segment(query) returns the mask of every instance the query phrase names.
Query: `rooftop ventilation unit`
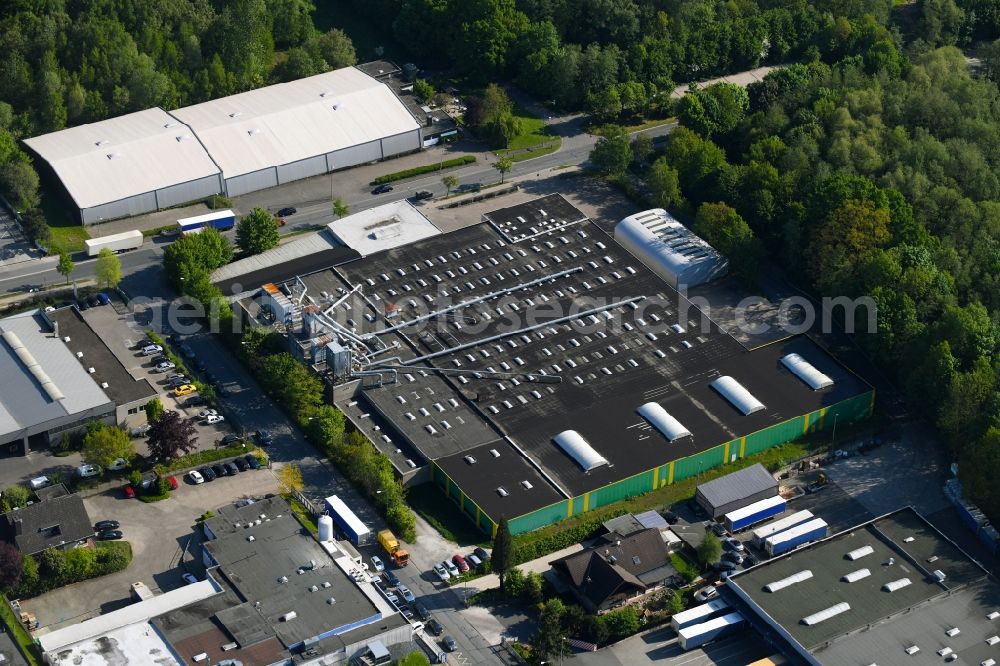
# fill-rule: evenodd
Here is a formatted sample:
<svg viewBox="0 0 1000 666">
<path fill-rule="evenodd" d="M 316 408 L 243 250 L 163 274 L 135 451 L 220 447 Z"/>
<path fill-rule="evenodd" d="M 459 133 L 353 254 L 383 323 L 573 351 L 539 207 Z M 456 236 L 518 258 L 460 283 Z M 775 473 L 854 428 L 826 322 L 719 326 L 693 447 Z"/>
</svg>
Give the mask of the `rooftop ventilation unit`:
<svg viewBox="0 0 1000 666">
<path fill-rule="evenodd" d="M 882 590 L 890 593 L 910 585 L 912 581 L 908 578 L 903 578 L 885 583 L 882 587 Z"/>
<path fill-rule="evenodd" d="M 671 442 L 683 437 L 689 437 L 693 434 L 679 422 L 676 418 L 671 415 L 657 402 L 648 402 L 643 405 L 636 411 Z"/>
<path fill-rule="evenodd" d="M 521 486 L 528 490 L 532 489 L 533 485 L 527 480 L 522 480 L 520 483 Z"/>
<path fill-rule="evenodd" d="M 575 430 L 566 430 L 556 435 L 553 439 L 558 446 L 568 455 L 574 459 L 586 472 L 599 467 L 610 463 L 602 456 Z"/>
<path fill-rule="evenodd" d="M 936 581 L 940 583 L 945 581 L 946 577 L 945 573 L 941 569 L 937 569 L 932 571 L 932 575 Z"/>
<path fill-rule="evenodd" d="M 111 142 L 110 141 L 106 139 L 101 139 L 95 142 L 95 146 L 100 147 L 107 145 Z"/>
<path fill-rule="evenodd" d="M 755 398 L 749 391 L 733 378 L 729 376 L 722 376 L 711 382 L 710 386 L 718 392 L 725 398 L 739 411 L 745 415 L 748 415 L 765 409 L 765 405 Z"/>
<path fill-rule="evenodd" d="M 207 653 L 203 652 L 192 656 L 192 661 L 197 662 L 205 661 L 208 657 Z"/>
<path fill-rule="evenodd" d="M 814 576 L 810 570 L 803 570 L 787 577 L 770 583 L 764 586 L 764 590 L 772 593 L 790 586 L 796 583 L 810 579 Z"/>
<path fill-rule="evenodd" d="M 812 626 L 850 610 L 849 603 L 842 602 L 802 618 L 801 622 L 808 626 Z"/>
<path fill-rule="evenodd" d="M 496 489 L 496 492 L 502 497 L 507 497 L 509 494 L 507 490 L 501 486 Z"/>
<path fill-rule="evenodd" d="M 230 118 L 238 118 L 242 116 L 242 112 L 237 111 L 232 113 L 228 114 Z"/>
<path fill-rule="evenodd" d="M 995 645 L 1000 642 L 1000 637 L 999 637 L 995 635 L 986 639 L 986 643 L 991 646 Z"/>
<path fill-rule="evenodd" d="M 852 561 L 857 560 L 868 555 L 872 554 L 875 550 L 869 545 L 867 545 L 851 551 L 846 554 L 846 558 Z"/>
<path fill-rule="evenodd" d="M 853 583 L 868 577 L 872 574 L 868 568 L 863 568 L 844 575 L 841 579 L 844 582 Z"/>
<path fill-rule="evenodd" d="M 279 618 L 283 622 L 289 622 L 297 617 L 297 613 L 295 611 L 291 611 L 286 613 Z"/>
<path fill-rule="evenodd" d="M 106 382 L 102 382 L 101 384 L 101 388 L 104 389 L 105 389 L 109 388 L 109 384 Z"/>
<path fill-rule="evenodd" d="M 89 367 L 87 370 L 89 374 L 94 374 L 96 371 L 96 369 L 92 367 Z"/>
<path fill-rule="evenodd" d="M 814 391 L 832 386 L 834 382 L 830 377 L 821 372 L 797 353 L 791 353 L 781 358 L 781 363 Z"/>
<path fill-rule="evenodd" d="M 947 636 L 952 637 L 959 635 L 961 632 L 959 628 L 955 627 L 949 629 L 945 632 Z"/>
<path fill-rule="evenodd" d="M 953 650 L 949 647 L 946 646 L 938 650 L 937 654 L 942 657 L 946 657 L 952 654 Z"/>
<path fill-rule="evenodd" d="M 986 617 L 990 620 L 995 620 L 1000 617 L 1000 611 L 993 611 L 986 615 Z"/>
<path fill-rule="evenodd" d="M 255 537 L 253 535 L 249 535 L 247 538 L 248 543 L 249 542 L 253 542 L 255 541 Z"/>
<path fill-rule="evenodd" d="M 500 454 L 498 450 L 494 449 L 490 449 L 489 451 L 491 455 L 495 458 L 499 458 Z"/>
<path fill-rule="evenodd" d="M 989 658 L 980 662 L 980 666 L 996 666 L 996 662 L 993 658 Z"/>
<path fill-rule="evenodd" d="M 333 597 L 331 597 L 327 599 L 327 604 L 332 605 L 333 605 L 336 603 L 336 599 Z"/>
<path fill-rule="evenodd" d="M 63 339 L 64 342 L 67 343 L 71 342 L 71 340 L 70 336 L 65 336 Z"/>
<path fill-rule="evenodd" d="M 476 463 L 477 462 L 475 458 L 474 457 L 470 455 L 466 455 L 465 457 L 464 455 L 464 460 L 469 464 L 471 465 Z"/>
<path fill-rule="evenodd" d="M 410 468 L 416 468 L 417 466 L 415 462 L 411 459 L 407 458 L 409 459 L 406 459 L 406 462 Z"/>
<path fill-rule="evenodd" d="M 919 652 L 920 648 L 916 645 L 911 645 L 911 646 L 905 649 L 906 654 L 911 656 Z"/>
</svg>

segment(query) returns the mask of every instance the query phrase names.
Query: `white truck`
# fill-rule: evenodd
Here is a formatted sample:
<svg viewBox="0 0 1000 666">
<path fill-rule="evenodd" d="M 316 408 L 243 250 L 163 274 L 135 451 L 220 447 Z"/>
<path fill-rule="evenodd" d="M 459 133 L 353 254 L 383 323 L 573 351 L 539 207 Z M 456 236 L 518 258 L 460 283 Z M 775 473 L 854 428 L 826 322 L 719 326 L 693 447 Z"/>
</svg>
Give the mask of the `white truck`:
<svg viewBox="0 0 1000 666">
<path fill-rule="evenodd" d="M 87 240 L 85 242 L 88 256 L 93 257 L 98 255 L 101 250 L 106 248 L 115 253 L 137 249 L 142 246 L 144 239 L 143 234 L 137 230 L 134 230 L 125 232 Z"/>
</svg>

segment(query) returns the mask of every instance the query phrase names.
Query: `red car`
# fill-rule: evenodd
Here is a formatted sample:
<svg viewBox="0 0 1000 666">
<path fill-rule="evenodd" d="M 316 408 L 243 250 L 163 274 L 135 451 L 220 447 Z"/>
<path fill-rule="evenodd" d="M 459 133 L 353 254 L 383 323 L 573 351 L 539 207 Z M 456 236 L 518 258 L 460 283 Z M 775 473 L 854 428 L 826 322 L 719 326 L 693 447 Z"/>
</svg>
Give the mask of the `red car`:
<svg viewBox="0 0 1000 666">
<path fill-rule="evenodd" d="M 126 485 L 122 487 L 124 498 L 130 499 L 136 497 L 135 491 L 131 485 Z"/>
<path fill-rule="evenodd" d="M 175 476 L 170 476 L 166 478 L 168 482 L 171 490 L 176 490 L 178 487 L 178 482 Z"/>
<path fill-rule="evenodd" d="M 452 561 L 458 568 L 461 573 L 469 572 L 469 566 L 463 556 L 459 554 L 453 555 Z"/>
</svg>

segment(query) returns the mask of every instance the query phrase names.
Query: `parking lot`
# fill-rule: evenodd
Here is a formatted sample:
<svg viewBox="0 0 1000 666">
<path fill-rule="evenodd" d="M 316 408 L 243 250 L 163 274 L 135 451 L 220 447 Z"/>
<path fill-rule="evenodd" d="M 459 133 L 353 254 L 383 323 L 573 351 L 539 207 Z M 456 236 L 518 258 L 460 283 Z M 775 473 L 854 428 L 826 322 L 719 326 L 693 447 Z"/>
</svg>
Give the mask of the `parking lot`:
<svg viewBox="0 0 1000 666">
<path fill-rule="evenodd" d="M 277 482 L 268 469 L 261 469 L 195 486 L 186 479 L 178 477 L 180 485 L 167 500 L 148 504 L 135 500 L 124 499 L 118 490 L 87 498 L 83 501 L 93 522 L 108 519 L 119 521 L 125 538 L 132 544 L 134 559 L 128 568 L 118 573 L 58 589 L 36 598 L 22 602 L 22 608 L 35 614 L 41 626 L 50 630 L 119 608 L 129 603 L 130 584 L 141 580 L 155 593 L 171 590 L 183 584 L 181 574 L 190 572 L 201 578 L 205 575 L 201 563 L 196 519 L 205 512 L 246 497 L 258 497 L 277 491 Z"/>
</svg>

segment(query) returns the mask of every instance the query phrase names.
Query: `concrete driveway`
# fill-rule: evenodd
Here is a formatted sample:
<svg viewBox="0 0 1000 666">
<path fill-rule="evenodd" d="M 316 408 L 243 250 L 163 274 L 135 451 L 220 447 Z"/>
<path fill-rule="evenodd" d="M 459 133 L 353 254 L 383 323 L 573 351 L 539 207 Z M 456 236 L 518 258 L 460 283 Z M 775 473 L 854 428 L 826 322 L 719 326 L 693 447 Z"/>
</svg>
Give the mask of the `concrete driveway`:
<svg viewBox="0 0 1000 666">
<path fill-rule="evenodd" d="M 134 560 L 126 570 L 55 590 L 39 597 L 21 602 L 24 609 L 35 613 L 42 627 L 50 631 L 129 604 L 130 584 L 141 580 L 155 593 L 171 590 L 183 584 L 181 574 L 188 570 L 201 578 L 204 574 L 198 547 L 200 531 L 195 533 L 196 519 L 204 513 L 241 498 L 277 492 L 277 482 L 268 469 L 243 473 L 195 486 L 185 479 L 178 478 L 182 485 L 167 500 L 149 504 L 123 498 L 118 490 L 84 499 L 91 520 L 115 519 L 119 521 L 126 539 L 132 544 Z"/>
</svg>

